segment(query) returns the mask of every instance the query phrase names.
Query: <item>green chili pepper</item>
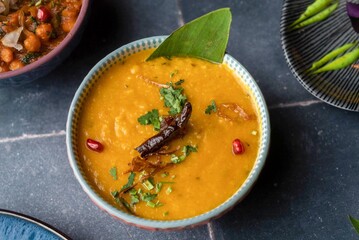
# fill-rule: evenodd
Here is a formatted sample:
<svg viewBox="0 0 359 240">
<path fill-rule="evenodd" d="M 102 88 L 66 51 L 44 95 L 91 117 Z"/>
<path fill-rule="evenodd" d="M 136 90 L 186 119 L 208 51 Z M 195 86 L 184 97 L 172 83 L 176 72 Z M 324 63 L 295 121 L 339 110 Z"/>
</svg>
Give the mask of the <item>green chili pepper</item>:
<svg viewBox="0 0 359 240">
<path fill-rule="evenodd" d="M 331 13 L 335 11 L 339 4 L 338 2 L 337 2 L 319 13 L 310 18 L 307 19 L 294 26 L 293 29 L 297 29 L 310 25 L 314 23 L 319 22 L 326 19 L 327 18 L 331 15 Z"/>
<path fill-rule="evenodd" d="M 308 71 L 313 71 L 319 68 L 328 62 L 346 51 L 354 46 L 358 44 L 358 42 L 353 42 L 355 43 L 349 43 L 342 46 L 333 50 L 317 61 L 313 63 L 311 67 Z"/>
<path fill-rule="evenodd" d="M 305 12 L 300 15 L 299 18 L 290 25 L 292 27 L 305 20 L 310 17 L 311 17 L 320 12 L 333 3 L 333 0 L 317 0 L 314 2 L 306 8 Z"/>
<path fill-rule="evenodd" d="M 329 63 L 323 67 L 315 71 L 314 74 L 315 74 L 328 71 L 338 70 L 346 67 L 352 64 L 358 60 L 359 58 L 359 48 L 357 48 L 352 51 L 340 57 Z"/>
</svg>

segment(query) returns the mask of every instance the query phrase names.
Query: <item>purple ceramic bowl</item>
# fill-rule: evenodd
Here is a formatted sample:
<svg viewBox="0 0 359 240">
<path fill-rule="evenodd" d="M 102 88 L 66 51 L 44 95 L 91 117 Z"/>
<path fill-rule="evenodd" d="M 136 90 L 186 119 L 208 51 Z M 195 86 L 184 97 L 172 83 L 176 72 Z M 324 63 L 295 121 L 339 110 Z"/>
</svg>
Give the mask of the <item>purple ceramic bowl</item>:
<svg viewBox="0 0 359 240">
<path fill-rule="evenodd" d="M 93 0 L 82 0 L 82 6 L 76 22 L 73 28 L 58 46 L 50 52 L 36 61 L 17 70 L 13 71 L 9 71 L 4 73 L 0 73 L 0 87 L 17 86 L 25 84 L 35 80 L 47 74 L 60 64 L 65 58 L 69 56 L 72 50 L 76 47 L 79 42 L 84 29 L 85 24 L 87 21 L 89 13 L 90 4 Z"/>
</svg>

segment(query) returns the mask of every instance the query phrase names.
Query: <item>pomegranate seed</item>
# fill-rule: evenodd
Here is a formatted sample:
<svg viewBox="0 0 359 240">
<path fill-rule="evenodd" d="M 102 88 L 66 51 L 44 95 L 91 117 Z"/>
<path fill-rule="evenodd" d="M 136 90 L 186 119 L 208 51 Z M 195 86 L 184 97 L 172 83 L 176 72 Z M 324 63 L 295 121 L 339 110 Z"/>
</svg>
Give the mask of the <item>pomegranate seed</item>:
<svg viewBox="0 0 359 240">
<path fill-rule="evenodd" d="M 102 152 L 104 147 L 103 146 L 101 143 L 92 139 L 87 139 L 86 144 L 89 149 L 97 152 Z"/>
<path fill-rule="evenodd" d="M 44 22 L 48 22 L 51 18 L 51 12 L 45 7 L 43 6 L 39 8 L 37 12 L 37 17 L 40 21 Z"/>
<path fill-rule="evenodd" d="M 244 153 L 245 149 L 243 144 L 239 139 L 235 139 L 234 141 L 233 139 L 232 146 L 232 150 L 233 154 L 238 155 Z"/>
</svg>

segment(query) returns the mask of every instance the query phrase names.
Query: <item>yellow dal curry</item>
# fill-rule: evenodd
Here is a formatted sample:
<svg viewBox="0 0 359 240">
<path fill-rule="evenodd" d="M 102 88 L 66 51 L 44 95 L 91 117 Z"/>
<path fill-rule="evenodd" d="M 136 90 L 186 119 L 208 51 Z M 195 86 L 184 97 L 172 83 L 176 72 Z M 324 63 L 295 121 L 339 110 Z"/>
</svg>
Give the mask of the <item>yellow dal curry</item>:
<svg viewBox="0 0 359 240">
<path fill-rule="evenodd" d="M 261 133 L 256 108 L 249 89 L 241 84 L 237 76 L 226 65 L 209 63 L 201 60 L 188 58 L 174 58 L 170 60 L 161 58 L 146 62 L 145 60 L 153 50 L 146 50 L 128 57 L 124 62 L 116 64 L 103 74 L 88 95 L 79 119 L 78 134 L 78 142 L 80 161 L 87 178 L 101 196 L 118 208 L 123 209 L 125 204 L 130 212 L 144 218 L 162 220 L 171 220 L 187 218 L 204 213 L 218 206 L 232 196 L 244 182 L 251 170 L 258 153 L 259 143 Z M 151 125 L 141 125 L 137 119 L 153 109 L 158 109 L 160 117 L 168 115 L 169 108 L 165 106 L 160 94 L 161 84 L 172 82 L 174 87 L 183 87 L 183 93 L 191 104 L 193 109 L 185 133 L 166 144 L 168 151 L 178 150 L 167 155 L 148 157 L 147 161 L 153 160 L 168 164 L 173 156 L 183 156 L 182 150 L 184 146 L 192 146 L 198 152 L 191 152 L 182 162 L 159 169 L 143 185 L 140 178 L 147 172 L 134 172 L 133 188 L 128 188 L 125 193 L 120 189 L 129 182 L 132 160 L 140 155 L 135 148 L 148 139 L 158 133 Z M 245 151 L 237 155 L 232 152 L 232 141 L 239 138 Z M 93 151 L 86 143 L 88 139 L 97 141 L 103 148 L 102 152 Z M 204 113 L 213 100 L 217 111 Z M 225 104 L 239 106 L 241 111 L 234 111 Z"/>
</svg>

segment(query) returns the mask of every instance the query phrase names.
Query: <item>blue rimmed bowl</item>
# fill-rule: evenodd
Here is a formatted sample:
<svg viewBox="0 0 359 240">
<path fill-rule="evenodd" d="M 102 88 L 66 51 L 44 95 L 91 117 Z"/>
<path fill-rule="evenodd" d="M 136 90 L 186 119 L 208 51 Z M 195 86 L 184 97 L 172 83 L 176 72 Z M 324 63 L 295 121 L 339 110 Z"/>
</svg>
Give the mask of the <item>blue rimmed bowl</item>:
<svg viewBox="0 0 359 240">
<path fill-rule="evenodd" d="M 104 73 L 116 63 L 124 61 L 128 56 L 141 51 L 158 47 L 164 40 L 167 36 L 157 36 L 143 39 L 130 43 L 119 48 L 108 55 L 92 68 L 81 84 L 76 93 L 70 107 L 67 122 L 66 134 L 67 150 L 70 163 L 76 177 L 83 189 L 95 204 L 116 218 L 118 218 L 132 225 L 151 230 L 174 230 L 206 223 L 212 219 L 220 216 L 231 209 L 247 195 L 256 181 L 264 165 L 269 148 L 270 138 L 270 127 L 268 110 L 263 96 L 258 86 L 255 81 L 245 68 L 236 60 L 228 54 L 225 54 L 224 63 L 238 75 L 244 85 L 248 87 L 252 92 L 252 96 L 256 104 L 258 113 L 258 118 L 260 119 L 261 135 L 259 151 L 253 167 L 249 175 L 241 187 L 226 201 L 212 210 L 197 216 L 180 220 L 154 220 L 146 219 L 135 216 L 116 208 L 100 196 L 95 189 L 87 179 L 80 164 L 79 155 L 77 145 L 77 133 L 78 121 L 82 106 L 88 94 Z"/>
<path fill-rule="evenodd" d="M 47 224 L 39 220 L 29 216 L 11 211 L 2 209 L 0 209 L 0 239 L 28 239 L 39 240 L 43 239 L 52 240 L 66 240 L 70 238 L 65 235 L 58 230 Z"/>
</svg>

